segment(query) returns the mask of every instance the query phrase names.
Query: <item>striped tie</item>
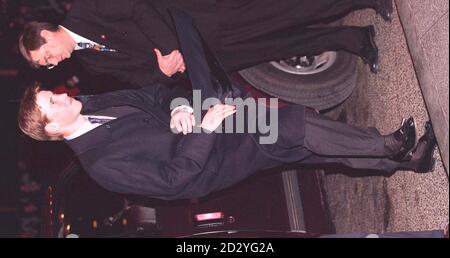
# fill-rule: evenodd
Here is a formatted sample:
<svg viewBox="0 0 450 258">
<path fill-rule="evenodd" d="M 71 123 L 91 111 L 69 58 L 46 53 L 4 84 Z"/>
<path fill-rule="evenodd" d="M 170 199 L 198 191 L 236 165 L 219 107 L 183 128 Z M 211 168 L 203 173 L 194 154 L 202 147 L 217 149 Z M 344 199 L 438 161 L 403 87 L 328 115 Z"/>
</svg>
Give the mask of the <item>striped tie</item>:
<svg viewBox="0 0 450 258">
<path fill-rule="evenodd" d="M 106 46 L 92 43 L 88 42 L 80 42 L 76 44 L 82 49 L 92 49 L 97 51 L 106 52 L 117 52 L 117 50 L 108 48 Z"/>
</svg>

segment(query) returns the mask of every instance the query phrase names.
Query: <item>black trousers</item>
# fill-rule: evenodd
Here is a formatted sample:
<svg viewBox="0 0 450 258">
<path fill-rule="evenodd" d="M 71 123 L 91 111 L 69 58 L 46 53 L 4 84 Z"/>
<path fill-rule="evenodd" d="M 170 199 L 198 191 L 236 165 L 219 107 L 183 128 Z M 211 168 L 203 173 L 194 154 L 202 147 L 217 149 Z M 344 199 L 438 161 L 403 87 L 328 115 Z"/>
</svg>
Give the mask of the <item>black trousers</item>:
<svg viewBox="0 0 450 258">
<path fill-rule="evenodd" d="M 388 158 L 384 138 L 376 128 L 369 128 L 353 126 L 348 124 L 332 120 L 328 118 L 313 112 L 306 111 L 305 135 L 304 146 L 313 153 L 309 157 L 300 162 L 304 164 L 322 164 L 339 163 L 351 168 L 362 169 L 379 170 L 389 172 L 393 171 L 399 167 L 400 163 Z"/>
<path fill-rule="evenodd" d="M 323 27 L 310 27 L 314 25 L 329 22 L 340 18 L 354 10 L 369 8 L 375 8 L 375 0 L 286 0 L 280 1 L 268 0 L 230 1 L 218 1 L 222 8 L 220 14 L 221 20 L 221 46 L 216 51 L 219 59 L 228 71 L 237 70 L 267 61 L 288 58 L 295 55 L 315 55 L 325 51 L 336 51 L 343 50 L 361 56 L 363 47 L 367 34 L 364 28 L 351 26 Z"/>
<path fill-rule="evenodd" d="M 311 164 L 340 163 L 352 168 L 365 169 L 375 169 L 389 171 L 394 170 L 400 164 L 387 158 L 388 154 L 385 145 L 384 137 L 374 128 L 360 128 L 344 123 L 335 121 L 308 110 L 303 118 L 305 110 L 303 106 L 298 106 L 286 111 L 282 120 L 292 126 L 283 125 L 280 131 L 281 138 L 279 144 L 265 148 L 265 152 L 275 160 L 281 163 L 272 165 L 280 165 L 297 162 Z M 190 18 L 174 10 L 173 17 L 178 30 L 181 48 L 185 56 L 185 62 L 188 69 L 193 88 L 202 91 L 202 97 L 222 97 L 211 87 L 215 85 L 222 86 L 226 84 L 226 75 L 216 61 L 212 59 L 213 55 L 207 55 L 201 40 L 197 33 L 190 24 Z M 245 99 L 248 95 L 244 89 L 237 89 L 235 97 L 240 96 Z M 292 135 L 303 129 L 298 127 L 304 127 L 304 137 L 293 137 Z"/>
</svg>

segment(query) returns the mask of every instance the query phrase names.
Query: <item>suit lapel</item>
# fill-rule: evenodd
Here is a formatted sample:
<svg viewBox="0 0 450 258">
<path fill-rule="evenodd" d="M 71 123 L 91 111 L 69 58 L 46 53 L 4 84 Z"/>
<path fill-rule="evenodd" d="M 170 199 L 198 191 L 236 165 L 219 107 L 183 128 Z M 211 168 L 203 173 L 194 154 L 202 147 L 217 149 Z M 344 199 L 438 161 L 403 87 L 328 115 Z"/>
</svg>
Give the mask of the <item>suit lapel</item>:
<svg viewBox="0 0 450 258">
<path fill-rule="evenodd" d="M 165 114 L 161 108 L 152 106 L 151 107 L 140 104 L 136 102 L 132 102 L 127 100 L 124 96 L 118 95 L 113 95 L 106 93 L 106 94 L 82 98 L 80 100 L 82 103 L 82 107 L 81 114 L 89 114 L 96 113 L 97 111 L 106 109 L 111 107 L 118 106 L 130 106 L 139 110 L 147 113 L 151 115 L 165 126 L 169 126 L 170 115 Z"/>
<path fill-rule="evenodd" d="M 92 149 L 94 149 L 100 146 L 103 146 L 112 141 L 112 137 L 110 132 L 106 127 L 102 125 L 76 138 L 69 141 L 65 141 L 71 148 L 77 156 Z"/>
</svg>

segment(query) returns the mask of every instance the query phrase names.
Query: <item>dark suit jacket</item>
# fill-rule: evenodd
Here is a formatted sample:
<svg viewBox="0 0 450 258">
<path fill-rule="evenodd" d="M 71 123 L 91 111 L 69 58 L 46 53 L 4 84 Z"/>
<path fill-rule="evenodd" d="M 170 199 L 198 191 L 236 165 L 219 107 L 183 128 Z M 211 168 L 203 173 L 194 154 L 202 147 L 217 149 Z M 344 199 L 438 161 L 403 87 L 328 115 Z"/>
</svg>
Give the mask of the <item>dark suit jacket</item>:
<svg viewBox="0 0 450 258">
<path fill-rule="evenodd" d="M 173 81 L 161 72 L 156 61 L 156 57 L 153 49 L 158 47 L 164 55 L 178 48 L 177 38 L 167 8 L 169 6 L 176 5 L 186 10 L 197 19 L 199 27 L 204 34 L 207 41 L 212 45 L 216 45 L 216 36 L 218 23 L 215 14 L 215 0 L 209 0 L 76 0 L 62 25 L 68 29 L 84 37 L 111 48 L 118 50 L 118 52 L 99 52 L 92 50 L 75 51 L 74 55 L 79 59 L 87 70 L 95 74 L 108 74 L 114 76 L 127 84 L 143 87 L 156 82 L 167 83 Z"/>
<path fill-rule="evenodd" d="M 241 69 L 260 62 L 287 57 L 296 54 L 287 49 L 272 50 L 278 46 L 277 39 L 280 35 L 260 37 L 264 35 L 294 26 L 299 22 L 297 18 L 305 16 L 307 20 L 313 20 L 314 14 L 309 12 L 310 8 L 306 1 L 290 0 L 170 0 L 75 0 L 69 13 L 62 25 L 74 32 L 82 36 L 111 48 L 118 50 L 118 52 L 98 52 L 91 50 L 74 51 L 74 55 L 79 59 L 88 71 L 98 74 L 109 74 L 121 80 L 125 85 L 130 84 L 134 86 L 143 87 L 156 82 L 169 83 L 183 76 L 179 74 L 169 78 L 160 71 L 153 49 L 158 47 L 163 54 L 168 54 L 175 49 L 179 49 L 177 38 L 170 15 L 167 10 L 170 7 L 177 7 L 189 13 L 193 18 L 203 37 L 213 52 L 217 54 L 227 70 Z M 243 59 L 239 52 L 245 51 L 246 57 L 252 61 Z"/>
<path fill-rule="evenodd" d="M 303 148 L 304 128 L 304 107 L 295 105 L 279 110 L 279 140 L 273 145 L 259 145 L 259 134 L 225 134 L 207 133 L 183 135 L 172 133 L 169 127 L 170 113 L 160 108 L 167 94 L 167 87 L 160 85 L 153 85 L 139 90 L 123 90 L 92 97 L 84 103 L 82 113 L 87 114 L 110 107 L 127 105 L 137 108 L 138 112 L 122 117 L 102 125 L 79 137 L 66 142 L 76 154 L 86 172 L 103 187 L 114 192 L 142 195 L 162 199 L 176 199 L 200 197 L 214 191 L 233 185 L 257 171 L 286 163 L 300 161 L 311 153 Z"/>
</svg>

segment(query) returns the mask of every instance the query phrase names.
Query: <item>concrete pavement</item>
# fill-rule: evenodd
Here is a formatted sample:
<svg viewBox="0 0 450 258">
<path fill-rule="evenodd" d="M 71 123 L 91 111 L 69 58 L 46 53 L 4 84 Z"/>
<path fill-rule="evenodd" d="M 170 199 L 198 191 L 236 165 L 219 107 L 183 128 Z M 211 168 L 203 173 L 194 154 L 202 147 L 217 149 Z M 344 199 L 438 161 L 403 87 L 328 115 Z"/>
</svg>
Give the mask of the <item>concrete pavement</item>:
<svg viewBox="0 0 450 258">
<path fill-rule="evenodd" d="M 390 177 L 373 176 L 363 172 L 364 177 L 351 177 L 344 174 L 332 174 L 324 177 L 324 183 L 329 203 L 330 212 L 338 233 L 367 231 L 374 232 L 413 231 L 439 229 L 447 225 L 449 217 L 449 180 L 437 150 L 434 155 L 438 158 L 435 169 L 432 173 L 421 174 L 405 171 L 400 171 Z M 376 39 L 380 52 L 381 72 L 377 75 L 371 74 L 368 67 L 359 62 L 359 75 L 357 88 L 347 102 L 328 115 L 343 119 L 352 124 L 378 127 L 383 134 L 389 133 L 398 128 L 402 119 L 411 116 L 415 117 L 417 124 L 419 137 L 423 134 L 423 126 L 429 117 L 400 21 L 397 12 L 392 23 L 386 23 L 372 10 L 366 10 L 353 13 L 345 18 L 345 24 L 362 26 L 375 24 L 377 35 Z"/>
</svg>

